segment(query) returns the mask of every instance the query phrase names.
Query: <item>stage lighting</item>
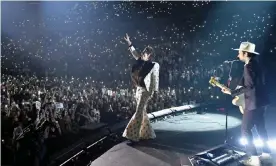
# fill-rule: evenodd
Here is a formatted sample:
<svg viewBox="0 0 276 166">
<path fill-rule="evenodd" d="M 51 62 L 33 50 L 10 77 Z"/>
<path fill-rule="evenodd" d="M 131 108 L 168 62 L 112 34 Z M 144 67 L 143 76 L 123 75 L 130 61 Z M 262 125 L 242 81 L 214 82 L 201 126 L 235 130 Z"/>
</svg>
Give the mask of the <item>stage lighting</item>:
<svg viewBox="0 0 276 166">
<path fill-rule="evenodd" d="M 275 149 L 276 151 L 276 140 L 271 140 L 267 142 L 268 146 L 272 149 Z"/>
<path fill-rule="evenodd" d="M 266 144 L 260 139 L 254 139 L 253 142 L 256 147 L 262 147 Z M 266 142 L 269 148 L 274 149 L 276 149 L 276 140 L 270 140 Z M 245 138 L 241 138 L 240 140 L 240 144 L 243 146 L 247 145 L 248 143 L 248 142 Z"/>
<path fill-rule="evenodd" d="M 254 142 L 253 142 L 256 147 L 263 147 L 264 145 L 263 141 L 260 139 L 255 139 Z"/>
<path fill-rule="evenodd" d="M 247 139 L 243 138 L 240 139 L 240 144 L 244 146 L 248 144 L 248 143 Z"/>
<path fill-rule="evenodd" d="M 225 124 L 224 117 L 226 115 L 207 113 L 205 112 L 204 114 L 200 115 L 192 113 L 184 114 L 180 116 L 176 116 L 172 117 L 169 121 L 160 121 L 154 124 L 153 126 L 155 130 L 171 131 L 184 132 L 200 132 L 205 131 L 203 132 L 210 131 L 225 130 L 225 126 L 219 124 Z M 231 122 L 228 127 L 230 128 L 234 128 L 238 127 L 241 123 L 240 119 L 230 116 L 229 117 L 229 122 Z M 173 123 L 175 122 L 180 122 L 178 123 Z M 200 108 L 198 109 L 202 109 L 204 108 Z M 185 125 L 182 124 L 185 123 Z"/>
</svg>

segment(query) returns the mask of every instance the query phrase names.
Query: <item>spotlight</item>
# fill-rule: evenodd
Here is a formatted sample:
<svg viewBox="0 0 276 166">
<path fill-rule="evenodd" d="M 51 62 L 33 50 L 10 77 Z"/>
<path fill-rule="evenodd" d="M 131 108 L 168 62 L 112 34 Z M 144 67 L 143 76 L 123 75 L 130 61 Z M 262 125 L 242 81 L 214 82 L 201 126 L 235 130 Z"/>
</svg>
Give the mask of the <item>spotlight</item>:
<svg viewBox="0 0 276 166">
<path fill-rule="evenodd" d="M 266 144 L 260 139 L 255 139 L 254 138 L 253 143 L 256 147 L 262 147 Z M 276 140 L 270 140 L 266 142 L 269 148 L 270 147 L 271 149 L 275 149 L 276 151 Z M 241 138 L 239 142 L 242 146 L 246 146 L 248 143 L 248 142 L 245 138 Z"/>
<path fill-rule="evenodd" d="M 276 151 L 276 140 L 271 140 L 267 142 L 268 146 L 272 149 L 275 149 Z"/>
<path fill-rule="evenodd" d="M 263 141 L 260 139 L 255 139 L 257 140 L 253 140 L 255 141 L 253 142 L 256 147 L 263 147 L 264 145 Z"/>
<path fill-rule="evenodd" d="M 248 142 L 245 138 L 241 138 L 240 140 L 240 144 L 244 146 L 248 144 Z"/>
</svg>

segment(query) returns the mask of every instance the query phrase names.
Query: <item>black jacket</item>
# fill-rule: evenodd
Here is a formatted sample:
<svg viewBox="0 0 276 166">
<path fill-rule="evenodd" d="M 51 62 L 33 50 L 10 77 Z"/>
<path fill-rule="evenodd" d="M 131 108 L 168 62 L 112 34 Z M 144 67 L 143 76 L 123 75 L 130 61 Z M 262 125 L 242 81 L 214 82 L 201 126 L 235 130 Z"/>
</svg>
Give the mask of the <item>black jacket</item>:
<svg viewBox="0 0 276 166">
<path fill-rule="evenodd" d="M 248 64 L 245 65 L 244 68 L 243 78 L 242 79 L 240 85 L 243 86 L 242 88 L 232 91 L 232 96 L 236 96 L 244 93 L 245 101 L 245 110 L 248 111 L 254 110 L 260 107 L 265 106 L 269 104 L 268 95 L 266 91 L 265 83 L 264 80 L 264 76 L 261 68 L 259 64 L 255 59 L 251 59 Z"/>
</svg>

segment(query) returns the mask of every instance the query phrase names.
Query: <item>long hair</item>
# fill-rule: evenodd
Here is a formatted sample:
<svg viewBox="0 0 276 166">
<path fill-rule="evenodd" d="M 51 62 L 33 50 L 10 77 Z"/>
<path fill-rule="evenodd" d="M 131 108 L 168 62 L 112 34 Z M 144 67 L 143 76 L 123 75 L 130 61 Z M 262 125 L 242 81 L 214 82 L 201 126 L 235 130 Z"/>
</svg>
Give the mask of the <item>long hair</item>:
<svg viewBox="0 0 276 166">
<path fill-rule="evenodd" d="M 155 50 L 152 48 L 154 47 L 149 46 L 145 47 L 145 48 L 142 52 L 142 54 L 146 53 L 150 55 L 150 60 L 153 60 L 155 57 Z"/>
</svg>

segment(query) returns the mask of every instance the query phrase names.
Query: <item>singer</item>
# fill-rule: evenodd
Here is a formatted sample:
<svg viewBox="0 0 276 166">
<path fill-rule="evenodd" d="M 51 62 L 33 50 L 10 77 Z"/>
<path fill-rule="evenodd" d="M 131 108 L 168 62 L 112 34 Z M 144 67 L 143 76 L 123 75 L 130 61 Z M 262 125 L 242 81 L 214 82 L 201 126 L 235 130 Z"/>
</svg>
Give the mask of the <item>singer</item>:
<svg viewBox="0 0 276 166">
<path fill-rule="evenodd" d="M 159 86 L 159 64 L 155 62 L 151 62 L 155 54 L 153 48 L 149 46 L 144 49 L 141 55 L 136 51 L 129 38 L 128 33 L 124 38 L 127 43 L 128 43 L 130 52 L 136 60 L 136 63 L 132 67 L 131 77 L 133 83 L 136 88 L 136 96 L 135 96 L 137 104 L 136 111 L 132 117 L 124 131 L 123 136 L 128 139 L 132 142 L 137 142 L 141 140 L 152 139 L 156 138 L 155 133 L 150 123 L 149 119 L 147 115 L 146 109 L 150 98 L 156 99 Z"/>
</svg>

